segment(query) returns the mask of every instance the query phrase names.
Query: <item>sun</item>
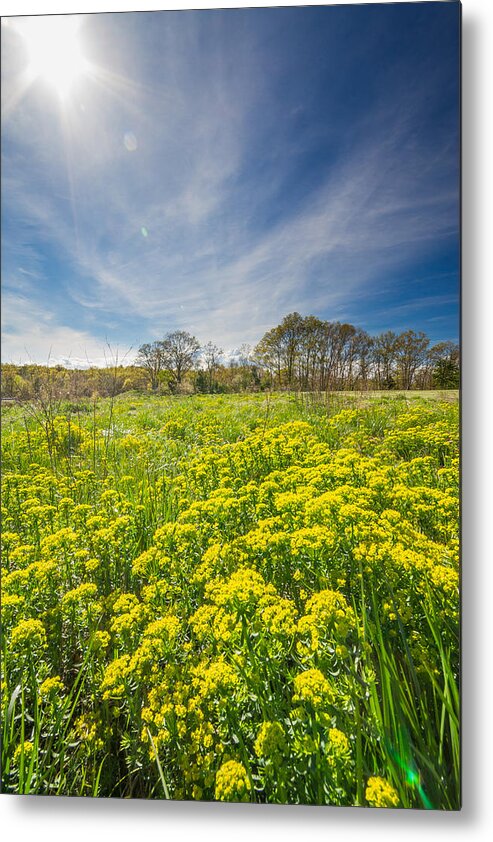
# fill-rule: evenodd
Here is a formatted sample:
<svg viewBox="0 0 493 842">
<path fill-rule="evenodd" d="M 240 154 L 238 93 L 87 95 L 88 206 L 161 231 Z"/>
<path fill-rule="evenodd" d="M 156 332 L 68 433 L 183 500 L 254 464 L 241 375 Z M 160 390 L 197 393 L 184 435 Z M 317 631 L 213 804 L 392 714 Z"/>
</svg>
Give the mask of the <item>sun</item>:
<svg viewBox="0 0 493 842">
<path fill-rule="evenodd" d="M 66 97 L 77 80 L 86 74 L 89 68 L 89 63 L 83 55 L 79 34 L 80 18 L 75 15 L 52 15 L 21 18 L 16 22 L 16 29 L 24 39 L 28 55 L 28 75 L 32 81 L 39 78 L 48 83 L 57 93 L 62 100 Z"/>
</svg>

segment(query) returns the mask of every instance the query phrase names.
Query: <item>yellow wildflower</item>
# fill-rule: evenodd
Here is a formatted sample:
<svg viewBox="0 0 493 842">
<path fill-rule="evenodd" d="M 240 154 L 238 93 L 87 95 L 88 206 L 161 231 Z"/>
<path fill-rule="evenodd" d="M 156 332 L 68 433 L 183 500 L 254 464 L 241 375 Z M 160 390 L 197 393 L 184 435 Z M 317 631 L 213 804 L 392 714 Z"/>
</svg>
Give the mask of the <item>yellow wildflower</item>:
<svg viewBox="0 0 493 842">
<path fill-rule="evenodd" d="M 239 802 L 247 802 L 250 800 L 251 786 L 245 767 L 240 763 L 234 760 L 229 760 L 220 767 L 216 775 L 215 790 L 215 798 L 220 801 Z"/>
<path fill-rule="evenodd" d="M 398 793 L 391 784 L 382 777 L 375 776 L 368 779 L 367 785 L 365 793 L 365 797 L 370 806 L 377 807 L 397 807 L 399 803 Z"/>
</svg>

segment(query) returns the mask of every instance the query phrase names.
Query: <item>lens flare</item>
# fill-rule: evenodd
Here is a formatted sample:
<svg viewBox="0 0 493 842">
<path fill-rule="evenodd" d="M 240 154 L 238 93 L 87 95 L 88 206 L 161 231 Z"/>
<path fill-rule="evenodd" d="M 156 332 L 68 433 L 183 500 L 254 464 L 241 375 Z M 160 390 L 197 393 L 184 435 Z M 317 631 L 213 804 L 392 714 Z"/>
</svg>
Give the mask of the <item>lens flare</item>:
<svg viewBox="0 0 493 842">
<path fill-rule="evenodd" d="M 133 132 L 127 132 L 124 136 L 124 145 L 128 152 L 132 152 L 136 150 L 138 145 L 137 140 Z"/>
<path fill-rule="evenodd" d="M 406 749 L 406 754 L 409 754 L 407 758 L 400 756 L 398 752 L 394 750 L 389 745 L 388 749 L 397 765 L 406 773 L 406 783 L 411 789 L 416 789 L 425 809 L 434 809 L 433 805 L 427 796 L 422 786 L 419 772 L 418 772 L 410 754 L 410 750 Z"/>
</svg>

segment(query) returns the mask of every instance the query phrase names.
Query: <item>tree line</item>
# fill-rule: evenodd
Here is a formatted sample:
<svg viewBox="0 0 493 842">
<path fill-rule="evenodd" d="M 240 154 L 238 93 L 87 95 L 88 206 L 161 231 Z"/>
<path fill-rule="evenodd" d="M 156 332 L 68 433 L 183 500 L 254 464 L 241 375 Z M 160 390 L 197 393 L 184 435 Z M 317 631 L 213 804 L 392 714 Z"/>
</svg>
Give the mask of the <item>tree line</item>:
<svg viewBox="0 0 493 842">
<path fill-rule="evenodd" d="M 459 348 L 454 342 L 442 342 L 432 345 L 425 333 L 408 330 L 398 334 L 390 330 L 373 337 L 364 330 L 347 323 L 325 321 L 316 317 L 290 313 L 278 325 L 267 331 L 255 347 L 244 345 L 229 359 L 225 358 L 223 349 L 211 342 L 201 345 L 195 336 L 185 331 L 171 331 L 163 339 L 141 345 L 133 365 L 109 364 L 105 368 L 71 369 L 61 366 L 51 366 L 2 364 L 1 395 L 3 399 L 30 400 L 49 390 L 58 396 L 74 400 L 87 397 L 112 397 L 128 391 L 180 394 L 187 393 L 227 393 L 272 390 L 328 391 L 336 390 L 454 389 L 459 387 Z"/>
<path fill-rule="evenodd" d="M 304 317 L 295 312 L 286 316 L 279 325 L 266 332 L 254 349 L 243 345 L 237 360 L 229 362 L 229 368 L 242 367 L 250 371 L 249 387 L 314 391 L 373 389 L 381 390 L 400 389 L 453 389 L 459 386 L 459 349 L 457 344 L 447 341 L 432 345 L 425 333 L 408 330 L 398 334 L 390 330 L 373 337 L 364 330 L 347 323 L 325 321 L 313 316 Z M 136 362 L 147 371 L 152 389 L 156 390 L 162 382 L 172 391 L 180 389 L 185 375 L 193 371 L 195 390 L 216 392 L 225 380 L 218 375 L 224 366 L 221 362 L 224 351 L 211 342 L 202 347 L 194 336 L 184 331 L 177 331 L 167 335 L 164 340 L 141 346 Z"/>
<path fill-rule="evenodd" d="M 363 329 L 347 323 L 325 321 L 313 316 L 304 317 L 295 312 L 286 316 L 279 325 L 268 331 L 256 346 L 255 356 L 268 372 L 273 386 L 313 391 L 368 389 L 437 389 L 459 388 L 459 348 L 454 342 L 442 342 L 432 345 L 425 333 L 408 330 L 398 334 L 390 330 L 372 337 Z"/>
</svg>

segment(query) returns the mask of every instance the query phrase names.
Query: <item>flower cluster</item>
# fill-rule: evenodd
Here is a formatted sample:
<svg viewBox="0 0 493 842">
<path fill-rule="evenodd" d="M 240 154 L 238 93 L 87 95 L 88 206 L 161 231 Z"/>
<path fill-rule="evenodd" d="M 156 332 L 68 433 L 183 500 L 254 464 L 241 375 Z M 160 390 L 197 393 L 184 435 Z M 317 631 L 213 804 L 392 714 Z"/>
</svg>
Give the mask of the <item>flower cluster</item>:
<svg viewBox="0 0 493 842">
<path fill-rule="evenodd" d="M 229 760 L 220 767 L 216 775 L 215 792 L 215 799 L 221 801 L 231 801 L 246 802 L 250 800 L 251 785 L 244 766 L 240 763 L 234 760 Z"/>
<path fill-rule="evenodd" d="M 415 807 L 426 802 L 451 807 L 457 798 L 457 679 L 459 667 L 458 422 L 456 403 L 406 397 L 338 397 L 339 405 L 305 407 L 293 395 L 131 397 L 83 414 L 59 416 L 46 428 L 19 415 L 3 437 L 2 629 L 7 652 L 2 668 L 2 703 L 9 716 L 6 788 L 28 791 L 296 803 L 357 804 Z M 419 770 L 420 787 L 410 783 L 398 757 L 405 742 L 408 766 Z M 436 716 L 437 687 L 448 697 L 442 715 Z M 362 778 L 370 770 L 380 770 L 385 777 Z"/>
<path fill-rule="evenodd" d="M 375 807 L 382 807 L 387 808 L 399 806 L 399 799 L 398 794 L 393 786 L 388 781 L 381 777 L 374 776 L 369 778 L 366 786 L 365 797 L 369 805 Z"/>
</svg>

